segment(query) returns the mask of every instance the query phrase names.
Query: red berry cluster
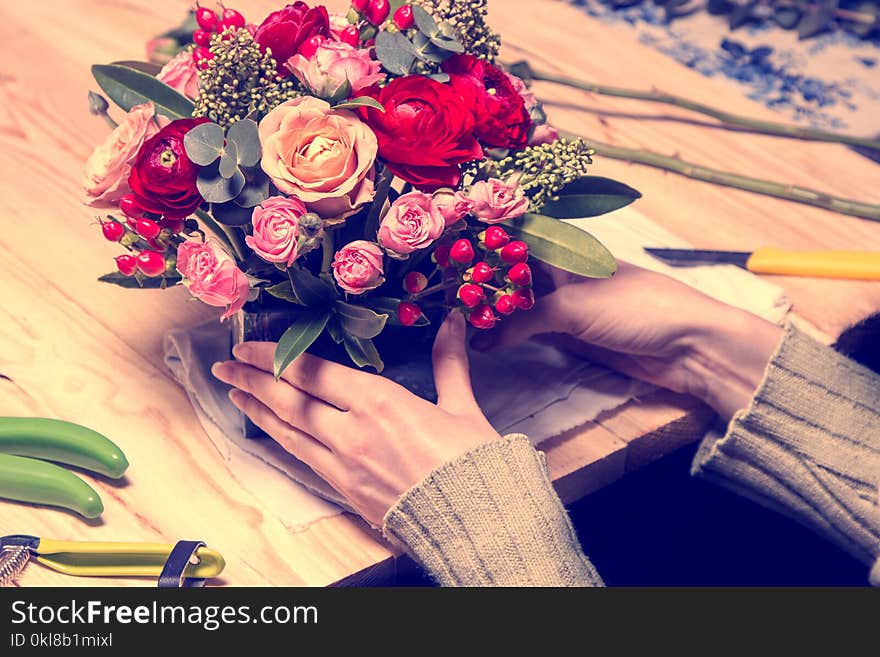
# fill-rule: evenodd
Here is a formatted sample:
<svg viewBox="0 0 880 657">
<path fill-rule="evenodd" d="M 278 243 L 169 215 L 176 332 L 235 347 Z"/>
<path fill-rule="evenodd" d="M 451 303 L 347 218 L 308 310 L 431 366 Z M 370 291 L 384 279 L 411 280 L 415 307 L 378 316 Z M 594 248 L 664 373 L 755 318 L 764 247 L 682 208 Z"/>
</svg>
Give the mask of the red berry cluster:
<svg viewBox="0 0 880 657">
<path fill-rule="evenodd" d="M 222 15 L 206 7 L 198 6 L 196 12 L 196 21 L 200 28 L 193 31 L 193 40 L 197 47 L 193 52 L 193 58 L 196 64 L 200 69 L 204 69 L 208 66 L 208 62 L 215 57 L 209 48 L 213 34 L 230 35 L 235 31 L 242 28 L 246 28 L 253 34 L 256 30 L 257 26 L 253 24 L 247 24 L 243 15 L 236 10 L 223 7 Z"/>
<path fill-rule="evenodd" d="M 389 0 L 352 0 L 351 7 L 356 13 L 372 25 L 379 26 L 383 24 L 388 18 L 390 13 L 391 7 Z M 395 12 L 392 18 L 393 24 L 397 29 L 402 31 L 410 29 L 414 24 L 413 10 L 411 5 L 407 4 L 398 8 Z"/>
<path fill-rule="evenodd" d="M 168 256 L 175 251 L 172 247 L 175 241 L 181 241 L 176 236 L 185 229 L 185 222 L 181 220 L 155 220 L 141 215 L 136 218 L 130 217 L 121 222 L 112 216 L 100 222 L 103 236 L 109 241 L 120 243 L 133 253 L 118 256 L 115 260 L 119 271 L 126 276 L 131 276 L 138 272 L 148 277 L 157 277 L 165 274 L 169 267 L 173 267 L 173 258 Z"/>
</svg>

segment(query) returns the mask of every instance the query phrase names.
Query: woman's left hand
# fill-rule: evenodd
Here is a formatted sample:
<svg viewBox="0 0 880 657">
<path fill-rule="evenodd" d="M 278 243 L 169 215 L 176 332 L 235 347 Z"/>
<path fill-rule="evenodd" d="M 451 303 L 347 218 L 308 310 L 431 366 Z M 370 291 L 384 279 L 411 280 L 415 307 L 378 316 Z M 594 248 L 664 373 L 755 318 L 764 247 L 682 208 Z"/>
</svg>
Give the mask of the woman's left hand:
<svg viewBox="0 0 880 657">
<path fill-rule="evenodd" d="M 241 343 L 232 350 L 237 360 L 214 364 L 212 371 L 217 378 L 235 387 L 230 392 L 230 400 L 266 433 L 323 477 L 370 523 L 380 527 L 387 512 L 403 494 L 439 466 L 479 445 L 500 438 L 478 407 L 471 388 L 465 344 L 466 324 L 462 313 L 453 312 L 439 329 L 433 352 L 434 377 L 439 400 L 435 406 L 388 379 L 304 354 L 286 369 L 278 383 L 272 375 L 274 343 Z"/>
</svg>

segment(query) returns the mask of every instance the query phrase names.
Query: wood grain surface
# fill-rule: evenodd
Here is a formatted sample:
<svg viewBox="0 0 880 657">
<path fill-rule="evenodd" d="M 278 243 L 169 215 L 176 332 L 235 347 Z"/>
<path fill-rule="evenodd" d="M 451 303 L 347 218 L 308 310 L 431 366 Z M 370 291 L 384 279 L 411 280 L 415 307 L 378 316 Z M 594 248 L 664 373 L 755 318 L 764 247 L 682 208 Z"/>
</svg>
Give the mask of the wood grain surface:
<svg viewBox="0 0 880 657">
<path fill-rule="evenodd" d="M 215 311 L 189 300 L 185 290 L 135 292 L 98 284 L 95 277 L 113 269 L 116 249 L 102 239 L 92 211 L 80 204 L 83 161 L 106 134 L 105 124 L 87 113 L 86 91 L 95 87 L 88 70 L 92 63 L 144 58 L 145 41 L 183 19 L 187 0 L 53 0 L 0 3 L 0 176 L 4 211 L 0 241 L 0 319 L 0 415 L 51 416 L 85 424 L 114 438 L 133 463 L 125 480 L 113 483 L 82 475 L 97 487 L 107 507 L 101 520 L 87 523 L 71 513 L 0 502 L 0 534 L 25 533 L 61 539 L 172 542 L 180 538 L 200 538 L 223 553 L 229 565 L 217 585 L 324 585 L 341 580 L 362 582 L 392 574 L 394 552 L 357 518 L 346 515 L 319 520 L 303 531 L 291 532 L 243 488 L 204 435 L 186 397 L 162 366 L 161 334 L 174 326 L 191 326 L 217 316 Z M 817 188 L 880 203 L 880 168 L 843 147 L 736 133 L 697 123 L 685 112 L 618 99 L 601 98 L 544 84 L 535 86 L 555 124 L 610 143 L 651 148 L 711 166 Z M 644 192 L 637 209 L 699 247 L 737 249 L 760 247 L 880 249 L 880 225 L 711 185 L 620 162 L 599 159 L 592 172 L 622 180 Z M 640 45 L 631 35 L 591 20 L 578 10 L 555 0 L 494 0 L 493 24 L 505 36 L 505 59 L 529 58 L 535 64 L 609 84 L 660 88 L 740 112 L 773 118 L 773 114 L 718 81 L 710 80 Z M 562 496 L 571 501 L 698 437 L 712 416 L 692 400 L 664 393 L 634 402 L 547 443 L 548 461 Z M 858 319 L 880 310 L 880 284 L 776 277 L 794 303 L 796 312 L 830 337 Z M 149 585 L 148 580 L 74 579 L 32 564 L 20 580 L 20 585 Z M 264 0 L 241 0 L 234 5 L 251 18 L 261 18 L 281 3 Z M 347 2 L 331 0 L 330 9 L 342 9 Z"/>
</svg>

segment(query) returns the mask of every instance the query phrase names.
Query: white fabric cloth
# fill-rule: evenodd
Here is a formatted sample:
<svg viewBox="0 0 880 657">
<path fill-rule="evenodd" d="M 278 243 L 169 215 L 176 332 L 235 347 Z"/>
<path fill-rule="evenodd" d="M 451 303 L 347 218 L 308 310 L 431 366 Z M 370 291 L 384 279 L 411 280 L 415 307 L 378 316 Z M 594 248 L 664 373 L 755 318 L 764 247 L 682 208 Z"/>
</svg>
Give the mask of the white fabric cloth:
<svg viewBox="0 0 880 657">
<path fill-rule="evenodd" d="M 206 432 L 239 481 L 292 529 L 300 528 L 323 517 L 341 512 L 340 507 L 325 500 L 340 502 L 339 496 L 308 468 L 270 440 L 250 440 L 243 438 L 239 414 L 226 397 L 227 388 L 212 377 L 209 369 L 215 361 L 229 359 L 231 341 L 228 328 L 215 323 L 190 330 L 172 330 L 165 338 L 165 362 L 189 396 Z M 535 444 L 592 420 L 605 411 L 612 410 L 653 388 L 572 356 L 547 345 L 531 342 L 503 356 L 472 354 L 472 370 L 475 392 L 483 410 L 500 433 L 526 433 Z M 704 267 L 681 269 L 671 268 L 643 253 L 642 246 L 684 247 L 689 246 L 629 207 L 603 218 L 571 221 L 594 234 L 620 259 L 673 276 L 713 296 L 779 323 L 789 308 L 780 289 L 734 266 Z"/>
</svg>

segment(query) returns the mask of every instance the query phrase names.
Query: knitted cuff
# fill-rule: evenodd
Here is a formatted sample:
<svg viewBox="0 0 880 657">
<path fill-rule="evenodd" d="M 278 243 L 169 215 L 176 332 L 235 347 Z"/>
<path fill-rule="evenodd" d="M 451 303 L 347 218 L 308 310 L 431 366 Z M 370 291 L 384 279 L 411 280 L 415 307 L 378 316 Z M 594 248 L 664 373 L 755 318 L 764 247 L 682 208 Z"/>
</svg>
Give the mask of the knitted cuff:
<svg viewBox="0 0 880 657">
<path fill-rule="evenodd" d="M 581 550 L 575 533 L 561 502 L 552 487 L 542 453 L 537 452 L 524 434 L 513 434 L 493 442 L 484 444 L 439 467 L 406 493 L 386 515 L 383 526 L 385 536 L 405 544 L 414 556 L 443 586 L 579 586 L 602 585 L 602 581 Z"/>
<path fill-rule="evenodd" d="M 870 581 L 880 586 L 880 511 L 877 488 L 880 483 L 880 379 L 877 375 L 789 326 L 749 407 L 735 415 L 723 437 L 712 433 L 703 440 L 693 463 L 692 472 L 789 515 L 830 539 L 873 568 Z"/>
</svg>

